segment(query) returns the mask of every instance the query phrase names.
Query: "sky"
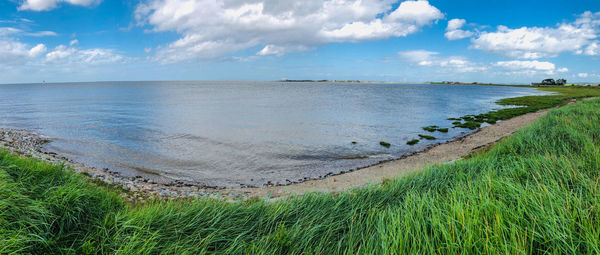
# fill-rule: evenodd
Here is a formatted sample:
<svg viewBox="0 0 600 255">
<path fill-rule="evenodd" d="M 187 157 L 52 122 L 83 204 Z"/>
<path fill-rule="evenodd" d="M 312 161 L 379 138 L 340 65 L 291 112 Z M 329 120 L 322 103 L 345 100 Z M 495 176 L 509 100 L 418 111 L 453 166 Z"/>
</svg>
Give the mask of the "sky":
<svg viewBox="0 0 600 255">
<path fill-rule="evenodd" d="M 7 83 L 145 80 L 265 80 L 298 79 L 361 80 L 395 82 L 459 81 L 527 84 L 547 78 L 565 78 L 569 82 L 600 83 L 600 1 L 596 0 L 485 0 L 425 0 L 408 1 L 376 0 L 173 0 L 0 0 L 0 84 Z"/>
</svg>

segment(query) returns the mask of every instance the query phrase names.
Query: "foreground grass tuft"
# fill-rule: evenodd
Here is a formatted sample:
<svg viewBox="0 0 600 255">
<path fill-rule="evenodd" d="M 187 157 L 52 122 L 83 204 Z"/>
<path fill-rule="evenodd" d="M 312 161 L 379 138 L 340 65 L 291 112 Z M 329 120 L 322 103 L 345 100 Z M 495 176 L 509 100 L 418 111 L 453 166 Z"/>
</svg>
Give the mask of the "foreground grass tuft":
<svg viewBox="0 0 600 255">
<path fill-rule="evenodd" d="M 337 194 L 315 193 L 268 202 L 258 199 L 230 203 L 212 199 L 192 200 L 154 201 L 141 205 L 128 205 L 108 189 L 96 186 L 61 166 L 54 166 L 36 160 L 21 158 L 0 150 L 0 253 L 143 254 L 157 253 L 170 254 L 414 254 L 503 253 L 600 254 L 600 100 L 592 100 L 554 110 L 540 120 L 503 141 L 496 146 L 467 160 L 435 166 L 416 174 Z"/>
</svg>

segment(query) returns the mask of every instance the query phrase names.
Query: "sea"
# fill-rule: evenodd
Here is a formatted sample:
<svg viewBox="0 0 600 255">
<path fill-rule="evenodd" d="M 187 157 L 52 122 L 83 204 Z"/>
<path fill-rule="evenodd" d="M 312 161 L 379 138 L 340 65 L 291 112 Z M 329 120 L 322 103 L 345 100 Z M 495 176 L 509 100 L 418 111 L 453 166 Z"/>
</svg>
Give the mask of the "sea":
<svg viewBox="0 0 600 255">
<path fill-rule="evenodd" d="M 45 145 L 44 150 L 54 152 L 87 166 L 115 171 L 127 176 L 140 176 L 162 182 L 181 181 L 216 187 L 237 187 L 285 184 L 332 175 L 354 170 L 415 152 L 433 144 L 446 142 L 474 131 L 461 128 L 453 128 L 449 118 L 504 108 L 494 102 L 503 98 L 547 94 L 529 87 L 371 83 L 222 81 L 135 81 L 131 82 L 113 82 L 10 84 L 0 85 L 0 128 L 25 129 L 50 137 L 52 142 Z M 437 140 L 422 140 L 414 146 L 407 145 L 407 141 L 417 138 L 419 134 L 434 135 Z M 421 128 L 432 125 L 449 129 L 448 133 L 429 133 Z M 380 145 L 381 141 L 389 143 L 389 148 Z"/>
</svg>

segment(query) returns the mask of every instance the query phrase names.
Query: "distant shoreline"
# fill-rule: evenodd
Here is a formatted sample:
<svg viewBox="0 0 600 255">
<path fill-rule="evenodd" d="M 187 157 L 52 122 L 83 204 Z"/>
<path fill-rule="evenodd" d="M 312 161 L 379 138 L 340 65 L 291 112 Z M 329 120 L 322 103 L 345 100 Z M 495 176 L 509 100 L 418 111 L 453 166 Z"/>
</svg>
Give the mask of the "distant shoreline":
<svg viewBox="0 0 600 255">
<path fill-rule="evenodd" d="M 442 85 L 471 85 L 494 86 L 501 86 L 524 87 L 534 87 L 526 84 L 502 84 L 494 83 L 464 82 L 401 82 L 379 81 L 373 81 L 351 80 L 320 80 L 302 79 L 298 80 L 288 79 L 283 79 L 275 82 L 303 83 L 349 83 L 372 84 L 419 84 Z"/>
</svg>

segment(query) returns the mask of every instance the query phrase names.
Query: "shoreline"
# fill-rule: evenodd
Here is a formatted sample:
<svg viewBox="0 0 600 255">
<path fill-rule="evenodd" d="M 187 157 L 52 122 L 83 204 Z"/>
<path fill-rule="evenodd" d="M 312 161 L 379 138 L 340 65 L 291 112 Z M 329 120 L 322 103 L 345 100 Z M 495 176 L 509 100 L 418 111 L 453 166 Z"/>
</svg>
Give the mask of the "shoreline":
<svg viewBox="0 0 600 255">
<path fill-rule="evenodd" d="M 518 116 L 479 129 L 472 133 L 445 142 L 433 144 L 395 159 L 384 160 L 369 166 L 340 171 L 336 173 L 328 174 L 320 178 L 304 178 L 302 182 L 297 181 L 278 185 L 265 185 L 261 187 L 248 187 L 232 188 L 212 187 L 175 180 L 171 183 L 162 183 L 146 179 L 141 176 L 129 177 L 107 169 L 98 169 L 81 164 L 53 152 L 43 150 L 43 145 L 50 142 L 52 138 L 26 130 L 0 129 L 0 147 L 18 154 L 40 159 L 56 164 L 64 164 L 77 172 L 87 176 L 91 179 L 100 181 L 123 190 L 127 198 L 131 200 L 143 200 L 150 197 L 179 198 L 192 197 L 205 197 L 230 199 L 255 197 L 278 197 L 309 192 L 336 192 L 369 184 L 378 183 L 385 179 L 397 177 L 424 169 L 427 165 L 446 163 L 462 158 L 477 150 L 488 147 L 517 130 L 545 115 L 549 109 L 539 111 Z"/>
<path fill-rule="evenodd" d="M 474 132 L 446 142 L 431 145 L 421 150 L 408 154 L 397 159 L 388 160 L 374 165 L 330 176 L 326 178 L 311 180 L 295 184 L 282 186 L 270 186 L 259 188 L 242 188 L 241 191 L 260 197 L 279 197 L 291 195 L 299 195 L 309 192 L 338 192 L 371 184 L 380 183 L 385 180 L 400 177 L 421 171 L 432 165 L 450 163 L 464 158 L 488 148 L 522 128 L 537 120 L 555 107 L 517 116 L 506 120 L 500 121 L 495 124 L 480 128 Z"/>
<path fill-rule="evenodd" d="M 209 197 L 216 198 L 228 196 L 232 198 L 241 196 L 241 194 L 231 195 L 221 193 L 224 189 L 199 185 L 194 185 L 180 181 L 174 181 L 171 183 L 162 183 L 147 179 L 140 176 L 124 176 L 117 172 L 106 169 L 98 169 L 93 167 L 89 167 L 53 152 L 44 150 L 43 145 L 52 141 L 50 137 L 45 136 L 29 130 L 11 129 L 0 128 L 0 147 L 16 154 L 38 159 L 54 164 L 62 164 L 73 169 L 74 171 L 90 178 L 91 180 L 100 181 L 105 184 L 124 191 L 123 195 L 130 200 L 137 201 L 152 197 L 177 198 L 188 197 Z"/>
</svg>

